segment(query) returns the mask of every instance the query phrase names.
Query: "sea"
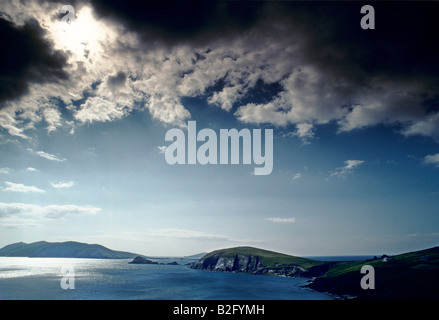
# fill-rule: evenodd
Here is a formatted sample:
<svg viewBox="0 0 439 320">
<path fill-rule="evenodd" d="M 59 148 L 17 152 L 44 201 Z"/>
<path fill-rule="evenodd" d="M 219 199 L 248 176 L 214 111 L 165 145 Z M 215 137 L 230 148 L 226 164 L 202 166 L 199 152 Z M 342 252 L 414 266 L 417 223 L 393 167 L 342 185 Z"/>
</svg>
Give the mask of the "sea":
<svg viewBox="0 0 439 320">
<path fill-rule="evenodd" d="M 130 264 L 131 259 L 99 259 L 53 258 L 0 257 L 0 300 L 332 300 L 337 298 L 329 294 L 318 292 L 302 287 L 310 279 L 278 276 L 220 272 L 192 269 L 187 266 L 189 260 L 181 258 L 176 260 L 179 265 L 170 265 L 166 264 L 172 259 L 158 259 L 159 264 Z M 320 260 L 330 260 L 329 256 Z"/>
</svg>

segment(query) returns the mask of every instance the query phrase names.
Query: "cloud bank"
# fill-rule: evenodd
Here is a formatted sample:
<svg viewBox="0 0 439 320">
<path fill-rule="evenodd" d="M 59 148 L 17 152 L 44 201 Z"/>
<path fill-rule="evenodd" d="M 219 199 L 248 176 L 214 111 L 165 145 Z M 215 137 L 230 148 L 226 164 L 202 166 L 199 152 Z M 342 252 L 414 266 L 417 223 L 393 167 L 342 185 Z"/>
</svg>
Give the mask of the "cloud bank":
<svg viewBox="0 0 439 320">
<path fill-rule="evenodd" d="M 88 206 L 64 205 L 50 205 L 44 206 L 22 203 L 0 203 L 0 221 L 2 221 L 2 226 L 10 227 L 27 226 L 34 226 L 40 224 L 42 220 L 48 220 L 59 219 L 71 216 L 84 215 L 94 215 L 100 212 L 100 208 Z"/>
<path fill-rule="evenodd" d="M 60 22 L 59 9 L 61 5 L 52 1 L 34 1 L 23 7 L 16 1 L 4 4 L 0 18 L 0 31 L 18 44 L 4 48 L 0 62 L 16 56 L 12 65 L 1 64 L 0 125 L 11 137 L 28 139 L 38 124 L 45 123 L 47 132 L 52 134 L 58 130 L 68 130 L 73 133 L 75 127 L 86 124 L 115 121 L 128 115 L 134 110 L 146 110 L 155 119 L 165 125 L 184 126 L 191 114 L 182 101 L 186 97 L 202 97 L 209 104 L 234 115 L 239 121 L 258 125 L 268 124 L 280 127 L 294 126 L 293 135 L 307 144 L 313 140 L 320 124 L 336 123 L 341 133 L 382 124 L 397 126 L 404 136 L 422 135 L 439 141 L 439 84 L 438 39 L 429 35 L 428 30 L 437 30 L 437 20 L 433 14 L 436 3 L 424 3 L 414 9 L 405 5 L 375 4 L 385 16 L 377 32 L 369 33 L 359 28 L 359 6 L 355 3 L 334 3 L 266 2 L 256 3 L 214 2 L 181 4 L 175 1 L 151 4 L 110 1 L 75 1 L 76 21 L 70 25 Z M 401 22 L 416 17 L 422 24 L 410 25 L 410 32 L 400 33 Z"/>
</svg>

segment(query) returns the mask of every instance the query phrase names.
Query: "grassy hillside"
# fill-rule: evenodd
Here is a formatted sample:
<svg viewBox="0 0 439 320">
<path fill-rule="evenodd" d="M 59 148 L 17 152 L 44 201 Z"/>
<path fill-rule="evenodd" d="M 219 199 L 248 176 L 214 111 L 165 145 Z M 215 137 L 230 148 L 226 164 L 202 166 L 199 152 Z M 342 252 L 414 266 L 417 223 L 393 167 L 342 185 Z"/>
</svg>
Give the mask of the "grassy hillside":
<svg viewBox="0 0 439 320">
<path fill-rule="evenodd" d="M 359 273 L 362 266 L 367 264 L 373 266 L 375 270 L 384 270 L 388 269 L 394 272 L 398 269 L 417 270 L 424 271 L 435 270 L 439 270 L 439 247 L 432 248 L 419 251 L 411 252 L 388 257 L 386 263 L 381 257 L 373 260 L 366 260 L 347 262 L 340 262 L 334 265 L 324 276 L 333 277 L 342 276 L 348 273 L 353 272 Z"/>
<path fill-rule="evenodd" d="M 312 267 L 320 265 L 325 263 L 315 260 L 298 257 L 276 252 L 252 247 L 240 246 L 242 247 L 236 247 L 217 250 L 211 252 L 207 254 L 200 260 L 204 261 L 208 261 L 212 260 L 216 263 L 221 258 L 237 259 L 240 256 L 257 257 L 258 265 L 262 266 L 266 269 L 278 270 L 295 266 L 299 267 L 303 270 L 307 270 Z"/>
</svg>

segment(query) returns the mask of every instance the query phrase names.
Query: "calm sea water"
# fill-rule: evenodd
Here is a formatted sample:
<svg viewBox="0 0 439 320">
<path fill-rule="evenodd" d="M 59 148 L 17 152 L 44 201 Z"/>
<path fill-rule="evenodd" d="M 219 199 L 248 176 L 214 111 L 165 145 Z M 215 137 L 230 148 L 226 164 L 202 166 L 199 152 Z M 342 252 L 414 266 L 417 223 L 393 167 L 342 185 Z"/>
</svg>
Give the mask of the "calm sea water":
<svg viewBox="0 0 439 320">
<path fill-rule="evenodd" d="M 184 265 L 151 265 L 129 264 L 129 260 L 74 259 L 54 258 L 20 258 L 0 257 L 0 299 L 39 300 L 63 300 L 67 299 L 78 300 L 157 300 L 161 299 L 172 300 L 262 300 L 329 300 L 335 297 L 328 295 L 299 287 L 306 283 L 307 279 L 234 273 L 213 272 L 191 269 Z M 73 268 L 75 277 L 75 288 L 66 290 L 61 288 L 61 281 L 65 275 L 61 272 L 63 266 Z"/>
</svg>

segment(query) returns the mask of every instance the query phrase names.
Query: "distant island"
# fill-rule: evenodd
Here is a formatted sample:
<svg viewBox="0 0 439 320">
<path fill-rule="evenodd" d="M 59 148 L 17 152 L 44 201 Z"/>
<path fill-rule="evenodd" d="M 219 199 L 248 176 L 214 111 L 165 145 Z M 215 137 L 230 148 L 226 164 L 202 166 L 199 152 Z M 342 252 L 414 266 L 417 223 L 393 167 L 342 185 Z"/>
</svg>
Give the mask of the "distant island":
<svg viewBox="0 0 439 320">
<path fill-rule="evenodd" d="M 21 242 L 8 245 L 0 249 L 0 256 L 7 257 L 39 257 L 62 258 L 83 258 L 106 259 L 127 259 L 134 258 L 140 254 L 120 251 L 115 251 L 98 244 L 89 244 L 72 241 L 62 242 L 52 242 L 40 241 L 27 244 L 28 243 Z"/>
<path fill-rule="evenodd" d="M 129 262 L 131 264 L 148 264 L 169 265 L 180 265 L 175 261 L 168 263 L 161 263 L 145 258 L 141 256 L 138 256 L 134 258 L 133 261 Z"/>
</svg>

